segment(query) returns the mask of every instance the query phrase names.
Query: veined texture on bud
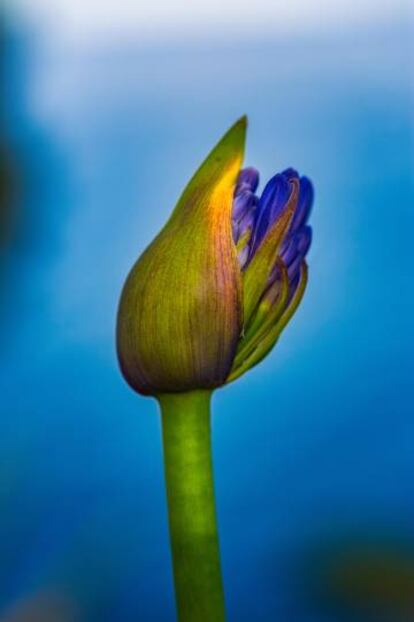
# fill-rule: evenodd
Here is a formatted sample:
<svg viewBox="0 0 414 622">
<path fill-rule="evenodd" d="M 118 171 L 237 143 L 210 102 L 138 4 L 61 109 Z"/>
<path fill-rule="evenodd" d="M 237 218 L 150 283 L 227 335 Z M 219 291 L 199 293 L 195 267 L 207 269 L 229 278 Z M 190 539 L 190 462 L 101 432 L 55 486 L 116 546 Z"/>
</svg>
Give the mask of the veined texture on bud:
<svg viewBox="0 0 414 622">
<path fill-rule="evenodd" d="M 166 225 L 133 267 L 127 279 L 121 297 L 118 315 L 117 340 L 119 361 L 124 376 L 132 387 L 144 394 L 184 391 L 196 388 L 213 388 L 224 383 L 231 367 L 242 326 L 241 279 L 236 250 L 232 237 L 231 215 L 234 189 L 243 158 L 246 127 L 246 118 L 241 118 L 227 133 L 209 155 L 190 181 Z"/>
<path fill-rule="evenodd" d="M 273 347 L 301 301 L 307 282 L 307 267 L 305 258 L 311 243 L 311 229 L 307 223 L 313 200 L 312 183 L 290 168 L 274 176 L 266 185 L 260 197 L 256 195 L 260 174 L 253 168 L 240 169 L 243 157 L 247 118 L 243 117 L 227 133 L 209 155 L 190 181 L 165 227 L 138 260 L 126 280 L 119 305 L 117 332 L 118 355 L 122 372 L 131 386 L 139 392 L 150 395 L 213 388 L 234 380 L 262 360 Z"/>
</svg>

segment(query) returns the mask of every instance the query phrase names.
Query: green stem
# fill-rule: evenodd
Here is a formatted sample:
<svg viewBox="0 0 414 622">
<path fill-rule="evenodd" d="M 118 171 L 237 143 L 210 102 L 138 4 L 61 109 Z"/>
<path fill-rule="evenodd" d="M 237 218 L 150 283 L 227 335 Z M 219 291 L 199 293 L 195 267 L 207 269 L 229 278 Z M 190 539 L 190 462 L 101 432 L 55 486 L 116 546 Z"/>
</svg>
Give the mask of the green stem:
<svg viewBox="0 0 414 622">
<path fill-rule="evenodd" d="M 224 596 L 221 576 L 214 496 L 211 449 L 210 414 L 210 404 L 211 392 L 199 390 L 186 393 L 166 394 L 158 396 L 162 414 L 162 419 L 165 471 L 169 516 L 169 522 L 178 618 L 180 622 L 225 622 Z"/>
</svg>

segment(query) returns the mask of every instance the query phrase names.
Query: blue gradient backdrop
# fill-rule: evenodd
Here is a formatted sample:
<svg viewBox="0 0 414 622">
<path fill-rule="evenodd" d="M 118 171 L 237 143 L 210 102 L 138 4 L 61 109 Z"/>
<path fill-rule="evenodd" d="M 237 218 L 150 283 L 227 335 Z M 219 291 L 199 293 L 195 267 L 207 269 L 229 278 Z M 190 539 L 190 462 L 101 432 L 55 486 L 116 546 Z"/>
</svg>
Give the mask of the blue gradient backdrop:
<svg viewBox="0 0 414 622">
<path fill-rule="evenodd" d="M 309 551 L 325 550 L 331 540 L 376 533 L 406 541 L 413 540 L 414 421 L 412 403 L 414 327 L 412 273 L 413 266 L 412 103 L 410 96 L 408 28 L 396 22 L 381 28 L 332 36 L 229 43 L 143 46 L 136 44 L 70 49 L 57 45 L 52 54 L 39 30 L 11 29 L 6 33 L 7 137 L 23 185 L 7 253 L 3 253 L 0 454 L 0 612 L 27 595 L 56 590 L 78 605 L 79 619 L 91 622 L 173 621 L 174 615 L 159 419 L 155 402 L 133 394 L 118 372 L 114 349 L 114 323 L 119 292 L 129 268 L 166 219 L 186 181 L 213 144 L 236 118 L 247 112 L 250 122 L 246 163 L 259 167 L 264 181 L 275 171 L 292 165 L 312 178 L 316 187 L 309 287 L 303 303 L 271 357 L 239 382 L 215 394 L 213 428 L 217 500 L 229 621 L 353 622 L 357 616 L 313 598 Z"/>
</svg>

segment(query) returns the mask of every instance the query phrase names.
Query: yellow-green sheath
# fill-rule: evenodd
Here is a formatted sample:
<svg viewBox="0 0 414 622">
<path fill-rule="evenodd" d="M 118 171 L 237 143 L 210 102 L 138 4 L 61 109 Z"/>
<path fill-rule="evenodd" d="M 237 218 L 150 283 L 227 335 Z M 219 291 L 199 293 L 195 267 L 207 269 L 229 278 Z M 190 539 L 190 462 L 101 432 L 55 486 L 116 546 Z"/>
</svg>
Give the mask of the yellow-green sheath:
<svg viewBox="0 0 414 622">
<path fill-rule="evenodd" d="M 210 410 L 211 390 L 198 390 L 193 392 L 159 395 L 158 399 L 161 407 L 165 471 L 169 516 L 169 524 L 177 608 L 179 622 L 225 622 L 224 596 L 221 574 L 214 496 L 211 445 Z"/>
</svg>

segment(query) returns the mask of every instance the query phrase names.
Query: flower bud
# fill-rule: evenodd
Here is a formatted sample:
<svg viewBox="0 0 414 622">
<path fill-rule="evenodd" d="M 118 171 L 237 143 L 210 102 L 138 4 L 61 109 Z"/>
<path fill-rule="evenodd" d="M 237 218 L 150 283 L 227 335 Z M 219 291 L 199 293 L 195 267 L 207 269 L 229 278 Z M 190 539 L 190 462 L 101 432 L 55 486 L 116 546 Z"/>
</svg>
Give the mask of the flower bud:
<svg viewBox="0 0 414 622">
<path fill-rule="evenodd" d="M 276 175 L 267 183 L 260 198 L 256 194 L 259 178 L 258 172 L 252 168 L 241 170 L 247 121 L 244 116 L 227 133 L 209 155 L 190 181 L 166 225 L 134 265 L 123 288 L 118 312 L 117 343 L 120 367 L 128 383 L 140 393 L 152 395 L 214 388 L 234 380 L 261 361 L 273 347 L 301 301 L 306 285 L 308 272 L 305 257 L 310 247 L 312 230 L 307 223 L 313 200 L 312 183 L 291 168 Z"/>
</svg>

